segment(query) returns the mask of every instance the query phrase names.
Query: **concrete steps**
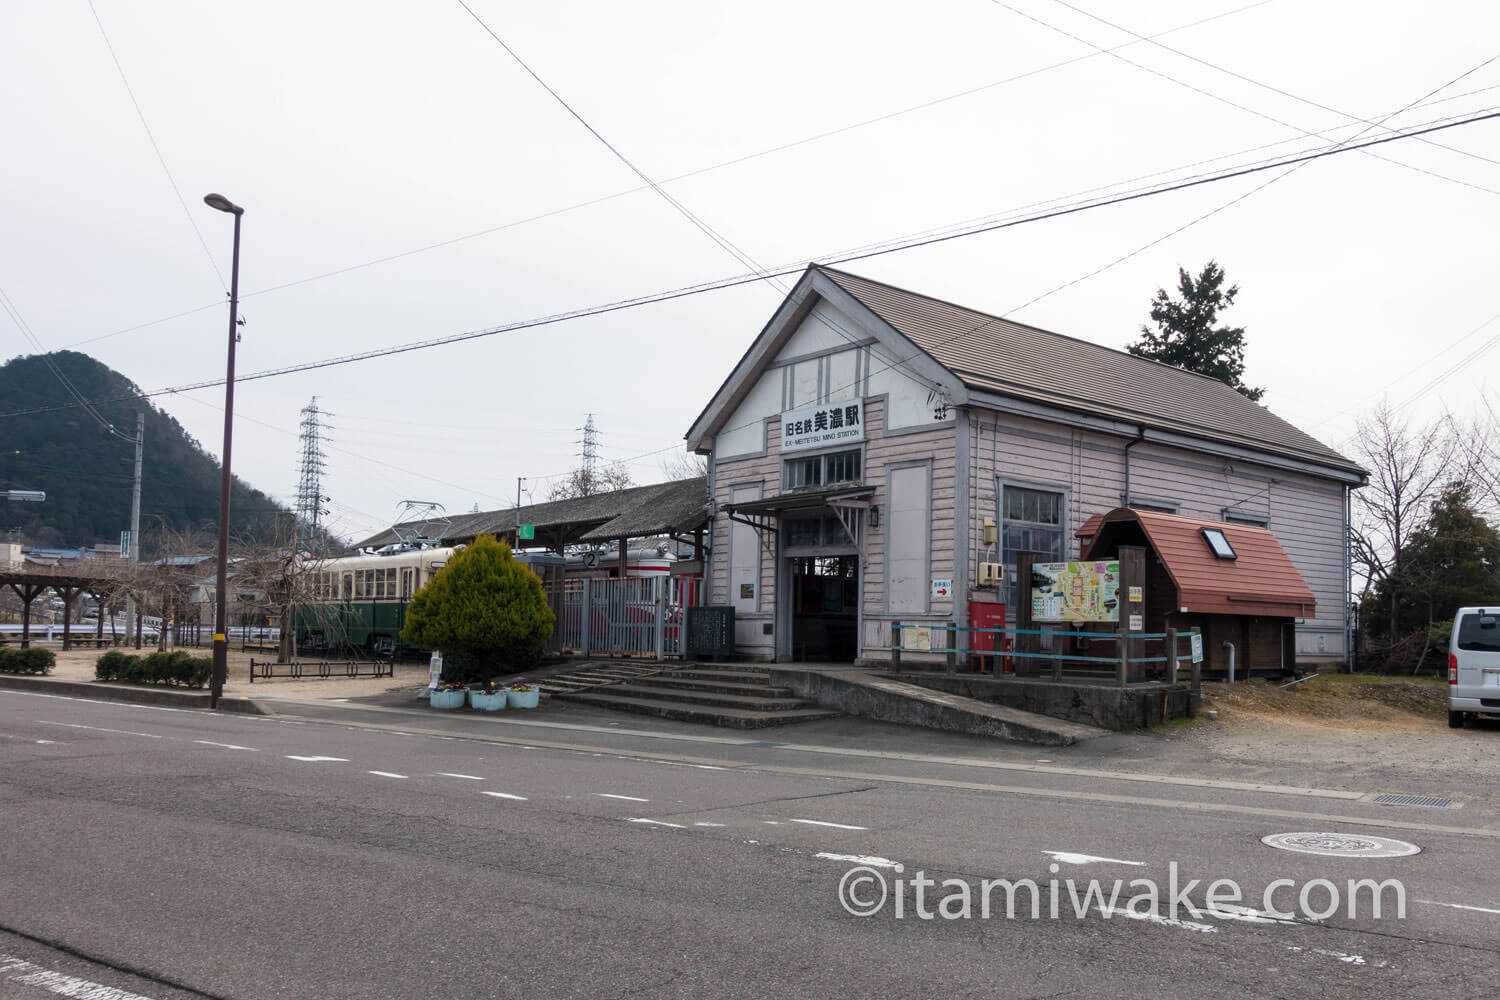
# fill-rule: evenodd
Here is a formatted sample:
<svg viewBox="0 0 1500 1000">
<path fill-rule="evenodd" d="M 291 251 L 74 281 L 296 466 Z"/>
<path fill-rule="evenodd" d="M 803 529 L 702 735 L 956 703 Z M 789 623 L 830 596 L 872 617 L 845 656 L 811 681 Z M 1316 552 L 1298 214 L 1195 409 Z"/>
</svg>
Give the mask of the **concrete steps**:
<svg viewBox="0 0 1500 1000">
<path fill-rule="evenodd" d="M 638 714 L 738 729 L 754 729 L 836 717 L 841 713 L 815 707 L 772 711 L 764 711 L 661 700 L 657 698 L 631 697 L 593 691 L 559 696 L 569 701 Z"/>
<path fill-rule="evenodd" d="M 616 710 L 733 728 L 749 729 L 837 717 L 839 712 L 822 708 L 810 701 L 796 696 L 788 687 L 771 684 L 768 670 L 742 665 L 721 667 L 697 665 L 663 670 L 659 667 L 603 683 L 590 684 L 579 675 L 597 676 L 599 671 L 582 671 L 578 674 L 556 677 L 543 684 L 543 690 L 564 700 Z"/>
</svg>

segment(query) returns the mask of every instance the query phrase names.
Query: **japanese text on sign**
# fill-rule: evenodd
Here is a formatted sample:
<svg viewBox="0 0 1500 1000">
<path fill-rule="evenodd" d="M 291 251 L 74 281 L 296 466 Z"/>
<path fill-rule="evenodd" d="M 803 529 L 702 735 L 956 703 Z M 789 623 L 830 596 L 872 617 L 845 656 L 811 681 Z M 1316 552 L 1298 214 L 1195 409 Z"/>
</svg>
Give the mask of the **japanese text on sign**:
<svg viewBox="0 0 1500 1000">
<path fill-rule="evenodd" d="M 798 408 L 783 412 L 781 424 L 781 447 L 783 451 L 811 448 L 846 442 L 858 442 L 864 440 L 864 429 L 862 401 L 854 400 Z"/>
</svg>

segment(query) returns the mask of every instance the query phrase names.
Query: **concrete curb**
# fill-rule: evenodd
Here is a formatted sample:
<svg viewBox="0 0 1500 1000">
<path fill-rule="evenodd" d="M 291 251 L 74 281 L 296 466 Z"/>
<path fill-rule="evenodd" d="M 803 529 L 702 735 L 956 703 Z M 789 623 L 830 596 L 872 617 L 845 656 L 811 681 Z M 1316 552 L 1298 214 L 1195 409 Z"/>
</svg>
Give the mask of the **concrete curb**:
<svg viewBox="0 0 1500 1000">
<path fill-rule="evenodd" d="M 93 682 L 84 682 L 25 675 L 0 675 L 0 689 L 18 690 L 97 700 L 113 701 L 188 709 L 209 710 L 209 693 Z M 251 699 L 240 697 L 220 697 L 218 711 L 247 714 L 263 715 L 270 714 Z"/>
<path fill-rule="evenodd" d="M 799 696 L 817 701 L 820 705 L 850 714 L 888 722 L 1051 746 L 1068 746 L 1084 740 L 1110 735 L 1108 730 L 907 684 L 858 669 L 797 668 L 777 666 L 769 670 L 773 682 L 793 689 Z"/>
</svg>

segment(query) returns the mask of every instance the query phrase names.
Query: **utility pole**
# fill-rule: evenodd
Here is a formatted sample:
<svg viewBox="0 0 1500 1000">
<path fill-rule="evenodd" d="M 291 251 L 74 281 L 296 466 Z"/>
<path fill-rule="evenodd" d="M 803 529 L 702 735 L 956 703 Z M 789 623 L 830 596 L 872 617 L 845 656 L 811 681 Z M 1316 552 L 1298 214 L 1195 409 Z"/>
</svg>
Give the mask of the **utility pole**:
<svg viewBox="0 0 1500 1000">
<path fill-rule="evenodd" d="M 217 210 L 232 214 L 234 221 L 227 364 L 223 453 L 221 457 L 221 481 L 218 525 L 215 621 L 213 639 L 213 665 L 210 686 L 210 709 L 217 708 L 227 676 L 227 576 L 230 493 L 232 485 L 231 458 L 236 344 L 238 337 L 238 289 L 241 223 L 244 210 L 220 194 L 214 193 L 205 197 L 205 203 Z"/>
<path fill-rule="evenodd" d="M 522 493 L 522 487 L 526 477 L 517 477 L 517 494 L 515 519 L 515 547 L 519 548 L 519 544 L 520 538 L 519 534 L 520 518 L 519 509 L 521 505 Z"/>
<path fill-rule="evenodd" d="M 126 556 L 132 567 L 138 565 L 140 512 L 141 500 L 144 427 L 144 411 L 138 412 L 135 446 L 134 476 L 132 494 L 130 530 Z M 132 632 L 135 627 L 135 602 L 133 594 L 127 593 L 126 616 L 126 638 L 127 644 L 135 638 Z"/>
</svg>

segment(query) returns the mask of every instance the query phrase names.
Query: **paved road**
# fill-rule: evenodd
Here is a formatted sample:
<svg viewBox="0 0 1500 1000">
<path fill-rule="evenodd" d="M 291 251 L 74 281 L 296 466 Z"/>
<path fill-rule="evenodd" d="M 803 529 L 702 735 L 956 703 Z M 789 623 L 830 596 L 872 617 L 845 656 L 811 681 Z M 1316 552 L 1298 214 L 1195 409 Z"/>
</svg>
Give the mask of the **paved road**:
<svg viewBox="0 0 1500 1000">
<path fill-rule="evenodd" d="M 954 751 L 955 743 L 871 728 L 870 747 L 797 744 L 797 727 L 745 736 L 647 724 L 566 726 L 321 705 L 272 718 L 222 716 L 0 691 L 0 997 L 187 997 L 1010 996 L 1468 997 L 1494 995 L 1500 980 L 1500 820 L 1483 799 L 1456 809 L 1384 807 L 1341 785 L 1212 784 L 1102 765 L 1080 766 L 1045 752 L 1011 747 L 989 754 Z M 1140 886 L 1126 888 L 1108 917 L 1092 904 L 1077 918 L 1066 881 L 1153 879 L 1165 888 L 1173 861 L 1201 908 L 1209 880 L 1235 879 L 1259 911 L 1262 887 L 1280 877 L 1295 883 L 1277 902 L 1289 908 L 1310 879 L 1399 878 L 1407 893 L 1406 919 L 1340 912 L 1320 921 L 1170 912 L 1167 903 L 1120 912 Z M 1372 861 L 1270 850 L 1259 838 L 1282 831 L 1333 831 L 1415 842 L 1421 854 Z M 1043 919 L 1030 920 L 1024 891 L 1017 919 L 976 917 L 981 879 L 1039 882 Z M 887 886 L 887 903 L 872 917 L 854 917 L 839 902 L 840 878 L 860 864 Z M 919 872 L 950 887 L 926 887 L 926 912 L 973 885 L 974 919 L 921 918 L 913 881 Z M 1061 919 L 1045 919 L 1056 879 Z"/>
</svg>

